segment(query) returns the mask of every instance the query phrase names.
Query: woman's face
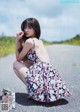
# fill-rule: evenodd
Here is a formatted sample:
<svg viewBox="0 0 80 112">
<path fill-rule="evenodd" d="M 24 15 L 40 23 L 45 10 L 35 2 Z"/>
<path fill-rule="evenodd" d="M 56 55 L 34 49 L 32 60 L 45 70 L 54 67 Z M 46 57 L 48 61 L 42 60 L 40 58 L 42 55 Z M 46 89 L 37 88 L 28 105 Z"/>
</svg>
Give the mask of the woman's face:
<svg viewBox="0 0 80 112">
<path fill-rule="evenodd" d="M 35 32 L 33 28 L 32 27 L 28 27 L 28 26 L 24 29 L 24 33 L 26 37 L 35 37 Z"/>
</svg>

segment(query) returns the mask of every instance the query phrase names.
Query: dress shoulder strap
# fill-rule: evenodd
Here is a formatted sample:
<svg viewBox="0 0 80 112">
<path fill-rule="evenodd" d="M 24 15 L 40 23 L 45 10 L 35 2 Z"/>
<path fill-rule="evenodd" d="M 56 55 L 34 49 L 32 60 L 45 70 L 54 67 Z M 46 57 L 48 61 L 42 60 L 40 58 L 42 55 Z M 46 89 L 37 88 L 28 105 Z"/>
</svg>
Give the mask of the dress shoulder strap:
<svg viewBox="0 0 80 112">
<path fill-rule="evenodd" d="M 35 43 L 34 39 L 32 39 L 33 41 L 33 47 L 35 47 Z"/>
</svg>

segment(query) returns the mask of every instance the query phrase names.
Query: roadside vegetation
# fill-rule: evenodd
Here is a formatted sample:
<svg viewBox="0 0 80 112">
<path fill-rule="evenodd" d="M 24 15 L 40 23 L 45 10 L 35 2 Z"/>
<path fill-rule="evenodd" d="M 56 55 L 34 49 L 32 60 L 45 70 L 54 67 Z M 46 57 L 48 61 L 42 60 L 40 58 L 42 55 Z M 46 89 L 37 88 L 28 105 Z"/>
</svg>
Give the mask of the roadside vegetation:
<svg viewBox="0 0 80 112">
<path fill-rule="evenodd" d="M 11 37 L 7 36 L 6 38 L 6 36 L 2 36 L 1 38 L 0 36 L 0 57 L 7 56 L 5 55 L 11 54 L 15 52 L 15 37 Z"/>
<path fill-rule="evenodd" d="M 11 54 L 15 52 L 15 45 L 16 39 L 13 35 L 13 37 L 9 36 L 0 36 L 0 57 L 1 57 Z M 80 35 L 76 35 L 76 36 L 68 40 L 62 41 L 48 42 L 44 40 L 43 39 L 44 45 L 60 44 L 66 44 L 73 45 L 80 46 Z"/>
<path fill-rule="evenodd" d="M 60 44 L 66 44 L 73 45 L 80 46 L 80 35 L 76 35 L 76 36 L 70 39 L 64 41 L 60 41 L 48 42 L 44 40 L 43 40 L 45 45 Z"/>
</svg>

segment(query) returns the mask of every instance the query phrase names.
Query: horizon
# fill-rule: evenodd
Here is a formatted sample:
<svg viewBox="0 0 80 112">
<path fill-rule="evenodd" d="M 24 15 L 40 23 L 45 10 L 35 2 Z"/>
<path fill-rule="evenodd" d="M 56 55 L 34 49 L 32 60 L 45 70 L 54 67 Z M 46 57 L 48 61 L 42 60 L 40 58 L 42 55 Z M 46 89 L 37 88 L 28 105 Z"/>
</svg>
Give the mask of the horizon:
<svg viewBox="0 0 80 112">
<path fill-rule="evenodd" d="M 56 41 L 57 40 L 50 41 L 43 39 L 39 38 L 42 40 L 46 42 L 59 42 L 64 41 L 62 42 L 73 39 L 76 37 L 76 39 L 78 35 L 80 39 L 80 34 L 76 34 L 75 36 L 64 40 L 60 40 Z M 4 38 L 11 37 L 9 38 L 13 37 L 16 38 L 16 36 L 12 35 L 14 36 L 6 35 L 3 33 L 4 34 L 0 35 L 1 38 L 6 37 Z"/>
</svg>

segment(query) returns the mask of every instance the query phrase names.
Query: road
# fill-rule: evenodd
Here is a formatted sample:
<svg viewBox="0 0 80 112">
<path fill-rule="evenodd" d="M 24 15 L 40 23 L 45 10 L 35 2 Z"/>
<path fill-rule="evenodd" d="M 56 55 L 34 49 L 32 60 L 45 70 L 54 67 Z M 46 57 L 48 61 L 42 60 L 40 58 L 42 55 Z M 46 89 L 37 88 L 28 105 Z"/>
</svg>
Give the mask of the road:
<svg viewBox="0 0 80 112">
<path fill-rule="evenodd" d="M 7 88 L 7 87 L 11 89 L 12 91 L 16 93 L 16 108 L 11 111 L 12 112 L 80 112 L 80 48 L 79 46 L 65 45 L 50 45 L 52 46 L 47 46 L 46 48 L 49 54 L 51 63 L 53 66 L 53 68 L 56 68 L 65 81 L 67 85 L 67 86 L 72 94 L 70 97 L 66 97 L 65 99 L 59 100 L 59 101 L 48 104 L 42 103 L 37 102 L 31 99 L 27 99 L 26 90 L 26 88 L 24 84 L 18 79 L 13 70 L 13 63 L 15 60 L 15 54 L 11 55 L 1 58 L 0 59 L 0 95 L 1 95 L 1 91 L 3 88 Z M 0 97 L 0 103 L 1 101 L 1 96 Z"/>
</svg>

